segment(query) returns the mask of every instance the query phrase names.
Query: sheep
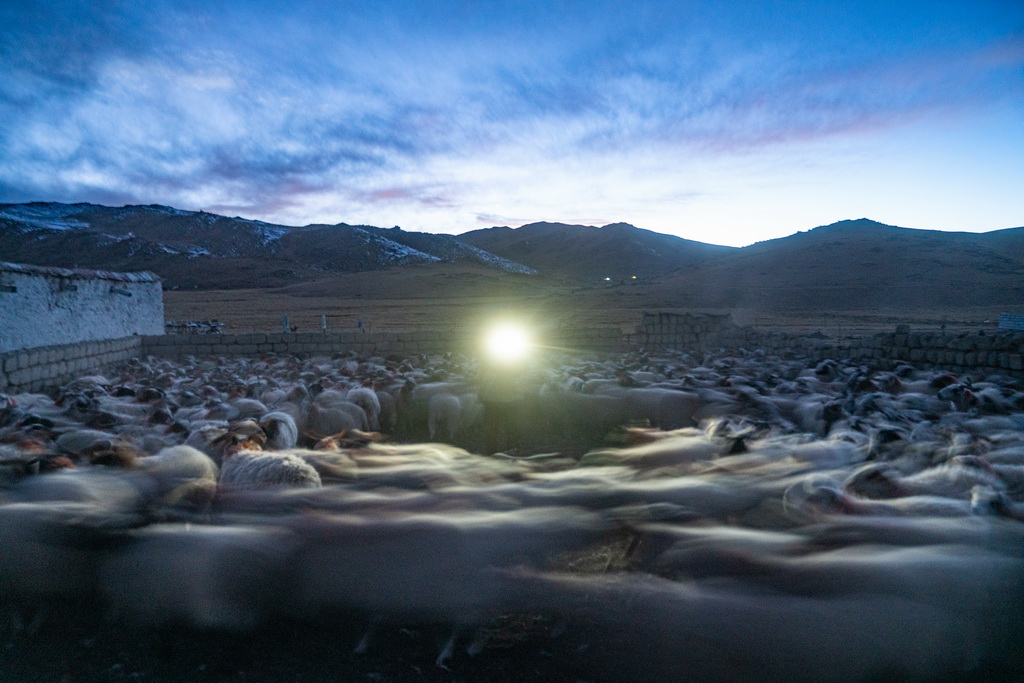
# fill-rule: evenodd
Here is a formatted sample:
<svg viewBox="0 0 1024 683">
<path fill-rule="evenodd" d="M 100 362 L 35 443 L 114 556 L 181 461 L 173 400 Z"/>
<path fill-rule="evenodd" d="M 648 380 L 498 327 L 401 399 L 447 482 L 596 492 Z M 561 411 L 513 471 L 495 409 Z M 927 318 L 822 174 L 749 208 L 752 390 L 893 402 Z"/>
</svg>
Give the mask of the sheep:
<svg viewBox="0 0 1024 683">
<path fill-rule="evenodd" d="M 708 439 L 704 433 L 693 430 L 676 430 L 653 442 L 628 448 L 595 450 L 584 455 L 580 462 L 580 466 L 623 464 L 639 469 L 643 469 L 707 461 L 724 454 L 727 447 L 725 442 Z"/>
<path fill-rule="evenodd" d="M 304 435 L 313 441 L 347 430 L 359 430 L 366 431 L 368 423 L 365 412 L 362 408 L 346 401 L 331 403 L 324 407 L 315 403 L 311 406 L 304 422 L 305 426 Z"/>
<path fill-rule="evenodd" d="M 977 516 L 963 517 L 928 517 L 834 516 L 823 522 L 802 527 L 799 532 L 806 536 L 810 545 L 819 548 L 829 548 L 865 545 L 906 547 L 924 545 L 970 545 L 1012 557 L 1024 557 L 1024 526 L 998 519 L 996 510 L 980 511 Z M 983 503 L 984 492 L 979 490 L 977 499 L 972 496 L 972 504 Z"/>
<path fill-rule="evenodd" d="M 279 452 L 241 451 L 225 458 L 221 467 L 219 482 L 221 487 L 256 489 L 279 487 L 317 488 L 323 485 L 318 471 L 301 458 L 291 453 Z"/>
<path fill-rule="evenodd" d="M 587 546 L 606 534 L 610 526 L 596 514 L 570 508 L 538 508 L 497 513 L 453 512 L 388 517 L 344 515 L 297 517 L 286 525 L 300 540 L 301 548 L 287 564 L 291 570 L 287 584 L 293 591 L 284 602 L 303 617 L 339 612 L 362 614 L 377 622 L 386 621 L 454 624 L 453 636 L 436 661 L 441 667 L 450 655 L 455 636 L 463 627 L 478 624 L 486 617 L 514 607 L 517 599 L 489 568 L 545 561 L 552 552 Z"/>
<path fill-rule="evenodd" d="M 185 445 L 180 445 L 167 448 L 152 456 L 140 458 L 136 461 L 139 472 L 149 477 L 154 487 L 151 498 L 160 505 L 181 506 L 185 508 L 203 509 L 211 503 L 215 493 L 219 470 L 215 461 L 198 449 Z"/>
<path fill-rule="evenodd" d="M 365 387 L 356 387 L 348 391 L 346 395 L 346 400 L 362 408 L 366 414 L 368 429 L 372 431 L 380 430 L 380 418 L 382 409 L 380 401 L 377 395 L 371 388 Z"/>
<path fill-rule="evenodd" d="M 121 622 L 149 627 L 182 625 L 226 631 L 249 631 L 261 625 L 276 612 L 276 601 L 280 591 L 278 579 L 293 549 L 288 531 L 265 526 L 217 526 L 165 524 L 134 531 L 104 557 L 98 569 L 100 589 L 109 613 Z"/>
<path fill-rule="evenodd" d="M 0 607 L 18 610 L 26 607 L 33 610 L 42 605 L 51 604 L 59 608 L 94 598 L 98 591 L 97 561 L 105 538 L 104 528 L 121 527 L 123 519 L 107 513 L 105 508 L 92 502 L 47 501 L 0 504 L 0 583 L 3 587 L 0 597 Z"/>
<path fill-rule="evenodd" d="M 631 419 L 647 419 L 655 426 L 668 430 L 696 425 L 695 417 L 702 402 L 696 393 L 682 391 L 656 388 L 628 389 L 624 394 Z"/>
<path fill-rule="evenodd" d="M 971 502 L 972 508 L 980 514 L 992 514 L 1018 521 L 1024 521 L 1024 505 L 1010 500 L 1004 493 L 985 486 L 975 486 L 972 491 Z"/>
<path fill-rule="evenodd" d="M 786 493 L 785 500 L 788 508 L 794 510 L 806 509 L 807 504 L 820 507 L 825 510 L 847 514 L 893 516 L 952 517 L 967 516 L 978 512 L 969 501 L 929 495 L 916 495 L 883 500 L 877 500 L 854 497 L 845 493 L 839 483 L 828 479 L 820 479 L 814 481 L 808 480 L 790 487 Z"/>
<path fill-rule="evenodd" d="M 398 421 L 398 406 L 394 395 L 390 392 L 379 389 L 376 393 L 380 407 L 378 422 L 379 422 L 379 429 L 386 433 L 393 433 L 397 427 Z"/>
<path fill-rule="evenodd" d="M 62 433 L 55 441 L 55 445 L 59 451 L 68 454 L 77 455 L 89 449 L 99 446 L 110 447 L 117 437 L 109 432 L 90 429 L 79 429 Z"/>
<path fill-rule="evenodd" d="M 443 426 L 447 434 L 449 441 L 453 441 L 462 426 L 462 403 L 458 397 L 448 393 L 440 392 L 430 396 L 428 404 L 428 432 L 430 439 L 434 440 Z"/>
<path fill-rule="evenodd" d="M 297 425 L 292 415 L 282 411 L 274 411 L 263 414 L 257 425 L 265 432 L 267 439 L 263 449 L 270 450 L 288 450 L 297 446 L 299 434 Z"/>
<path fill-rule="evenodd" d="M 224 436 L 228 433 L 226 421 L 215 421 L 195 425 L 183 444 L 197 449 L 212 457 L 220 457 L 220 445 Z"/>
<path fill-rule="evenodd" d="M 645 557 L 644 568 L 656 567 L 652 573 L 661 573 L 667 565 L 672 565 L 673 554 L 695 549 L 717 548 L 725 551 L 788 556 L 806 554 L 812 547 L 805 536 L 798 533 L 761 530 L 723 525 L 694 525 L 680 526 L 661 523 L 637 524 L 633 531 L 637 534 L 637 542 Z"/>
<path fill-rule="evenodd" d="M 1001 480 L 994 472 L 976 467 L 948 464 L 930 468 L 911 475 L 901 476 L 899 472 L 883 464 L 873 463 L 861 467 L 851 473 L 843 485 L 847 492 L 869 498 L 894 498 L 917 495 L 929 495 L 968 499 L 974 486 L 981 485 L 1003 488 Z"/>
<path fill-rule="evenodd" d="M 268 412 L 267 406 L 259 400 L 247 398 L 235 398 L 230 401 L 231 406 L 237 411 L 236 415 L 229 419 L 253 419 L 258 418 Z"/>
<path fill-rule="evenodd" d="M 211 458 L 201 451 L 188 445 L 180 445 L 167 448 L 152 456 L 141 458 L 138 463 L 140 470 L 150 475 L 164 480 L 173 485 L 188 481 L 215 480 L 218 473 L 218 468 L 216 464 Z"/>
<path fill-rule="evenodd" d="M 574 663 L 587 674 L 618 680 L 723 680 L 854 681 L 892 677 L 909 680 L 956 680 L 968 672 L 981 678 L 1003 678 L 1009 661 L 1019 667 L 1022 658 L 1013 645 L 1020 632 L 1014 620 L 1021 607 L 1020 585 L 1006 579 L 1019 578 L 1018 565 L 996 569 L 1007 598 L 994 601 L 982 595 L 975 606 L 945 602 L 962 588 L 974 595 L 985 590 L 971 583 L 986 578 L 986 556 L 976 569 L 962 574 L 953 562 L 945 575 L 928 574 L 940 582 L 925 581 L 908 596 L 872 592 L 869 574 L 866 593 L 822 596 L 790 595 L 746 585 L 712 580 L 681 583 L 644 574 L 575 576 L 514 570 L 497 571 L 517 596 L 521 610 L 572 621 L 565 650 L 584 654 Z M 958 555 L 958 559 L 971 564 L 971 554 Z M 912 575 L 904 583 L 914 589 Z M 943 583 L 952 590 L 939 592 Z"/>
<path fill-rule="evenodd" d="M 364 431 L 373 410 L 353 403 L 374 386 L 382 428 L 401 416 L 399 439 L 472 437 L 477 398 L 464 380 L 474 366 L 462 358 L 411 358 L 400 363 L 359 359 L 147 361 L 130 365 L 131 377 L 65 392 L 62 406 L 39 394 L 0 399 L 0 454 L 14 471 L 0 491 L 0 576 L 7 602 L 20 606 L 87 596 L 131 623 L 237 630 L 257 628 L 271 618 L 366 615 L 382 622 L 473 625 L 498 612 L 525 610 L 569 620 L 563 651 L 584 647 L 608 670 L 581 668 L 586 677 L 735 678 L 750 677 L 921 678 L 987 677 L 1001 652 L 1015 652 L 1007 616 L 1020 600 L 1013 583 L 1024 557 L 1022 524 L 1024 418 L 1008 381 L 923 380 L 836 363 L 824 364 L 820 379 L 796 362 L 777 362 L 758 354 L 709 354 L 698 364 L 679 355 L 632 354 L 613 360 L 556 359 L 530 402 L 532 441 L 560 446 L 532 456 L 488 458 L 443 444 L 387 443 Z M 535 572 L 551 566 L 574 566 L 614 556 L 632 573 L 588 577 Z M 95 466 L 90 446 L 120 443 L 143 447 L 124 470 Z M 243 393 L 275 408 L 255 422 L 209 421 L 207 415 L 242 414 Z M 81 456 L 74 471 L 43 472 L 60 448 Z M 447 404 L 461 422 L 458 430 L 428 414 Z M 329 441 L 332 451 L 305 450 L 315 437 Z M 634 675 L 615 661 L 651 666 Z M 84 420 L 112 423 L 90 434 Z M 619 426 L 614 447 L 598 440 Z M 72 580 L 53 567 L 80 566 Z M 970 389 L 978 403 L 954 405 Z M 702 657 L 687 657 L 684 644 L 701 648 Z M 980 600 L 986 590 L 998 592 L 1000 601 Z"/>
<path fill-rule="evenodd" d="M 65 469 L 49 474 L 25 478 L 5 490 L 5 496 L 9 501 L 29 503 L 76 503 L 92 505 L 111 514 L 134 513 L 145 506 L 154 487 L 148 477 L 135 472 L 129 472 L 99 467 Z"/>
</svg>

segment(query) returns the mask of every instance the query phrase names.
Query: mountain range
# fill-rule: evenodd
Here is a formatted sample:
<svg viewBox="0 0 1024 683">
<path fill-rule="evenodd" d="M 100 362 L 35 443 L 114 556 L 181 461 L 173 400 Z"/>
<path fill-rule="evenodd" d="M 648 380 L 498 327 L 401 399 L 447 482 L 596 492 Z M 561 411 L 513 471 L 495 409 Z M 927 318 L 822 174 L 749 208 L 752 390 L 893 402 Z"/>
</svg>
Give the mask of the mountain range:
<svg viewBox="0 0 1024 683">
<path fill-rule="evenodd" d="M 30 203 L 26 204 L 0 204 L 0 260 L 52 266 L 128 271 L 148 270 L 160 275 L 167 287 L 175 289 L 215 289 L 276 287 L 312 280 L 339 273 L 380 270 L 396 266 L 436 262 L 467 262 L 511 273 L 534 273 L 531 268 L 491 254 L 449 236 L 344 224 L 292 227 L 155 205 L 115 207 L 82 204 Z"/>
<path fill-rule="evenodd" d="M 897 227 L 866 219 L 843 221 L 740 248 L 704 244 L 619 223 L 598 227 L 541 222 L 516 228 L 494 227 L 451 236 L 346 224 L 291 227 L 153 205 L 115 208 L 88 204 L 0 204 L 0 260 L 67 267 L 154 271 L 170 289 L 272 288 L 353 273 L 423 264 L 471 266 L 491 277 L 534 277 L 573 286 L 614 288 L 642 285 L 647 303 L 666 306 L 729 307 L 734 306 L 835 308 L 1024 305 L 1024 227 L 980 233 L 950 232 Z"/>
</svg>

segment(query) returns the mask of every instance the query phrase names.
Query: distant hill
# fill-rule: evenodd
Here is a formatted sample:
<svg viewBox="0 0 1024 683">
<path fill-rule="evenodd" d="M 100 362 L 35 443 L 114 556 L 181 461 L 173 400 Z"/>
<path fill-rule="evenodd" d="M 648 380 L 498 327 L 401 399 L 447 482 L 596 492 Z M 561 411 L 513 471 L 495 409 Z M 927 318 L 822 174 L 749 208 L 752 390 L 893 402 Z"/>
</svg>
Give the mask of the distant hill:
<svg viewBox="0 0 1024 683">
<path fill-rule="evenodd" d="M 865 219 L 842 221 L 785 237 L 744 247 L 695 268 L 671 274 L 652 287 L 652 294 L 659 300 L 683 305 L 791 308 L 937 308 L 947 306 L 1024 305 L 1024 227 L 981 233 L 950 232 L 901 228 Z"/>
<path fill-rule="evenodd" d="M 496 227 L 472 231 L 459 235 L 459 240 L 511 260 L 528 265 L 544 275 L 572 280 L 596 282 L 608 277 L 613 281 L 629 280 L 634 275 L 645 279 L 663 275 L 681 269 L 687 269 L 734 252 L 737 248 L 712 245 L 641 229 L 625 223 L 617 223 L 599 227 L 540 222 L 516 228 Z"/>
<path fill-rule="evenodd" d="M 942 308 L 952 306 L 1024 306 L 1024 228 L 969 233 L 901 228 L 866 219 L 842 221 L 741 248 L 709 245 L 618 223 L 601 227 L 545 223 L 477 230 L 456 236 L 343 224 L 293 227 L 158 206 L 107 207 L 88 204 L 0 204 L 0 260 L 46 265 L 128 271 L 150 269 L 174 289 L 276 288 L 286 286 L 296 296 L 367 296 L 384 291 L 392 281 L 403 296 L 428 295 L 438 289 L 455 289 L 477 298 L 500 292 L 522 296 L 545 297 L 557 288 L 597 301 L 596 287 L 619 303 L 637 307 L 795 309 Z"/>
<path fill-rule="evenodd" d="M 450 236 L 345 224 L 290 227 L 202 212 L 185 211 L 159 205 L 112 207 L 84 204 L 31 203 L 27 204 L 0 204 L 0 252 L 4 260 L 42 265 L 118 270 L 151 270 L 163 278 L 167 287 L 200 289 L 280 286 L 319 279 L 332 274 L 377 270 L 415 263 L 466 262 L 514 273 L 531 273 L 531 269 L 463 243 Z"/>
</svg>

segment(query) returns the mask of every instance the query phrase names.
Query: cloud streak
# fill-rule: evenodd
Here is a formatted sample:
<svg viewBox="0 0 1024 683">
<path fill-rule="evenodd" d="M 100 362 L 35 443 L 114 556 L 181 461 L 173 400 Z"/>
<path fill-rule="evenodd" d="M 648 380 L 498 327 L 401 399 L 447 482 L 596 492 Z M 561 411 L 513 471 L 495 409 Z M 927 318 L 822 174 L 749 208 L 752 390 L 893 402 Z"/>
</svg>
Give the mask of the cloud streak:
<svg viewBox="0 0 1024 683">
<path fill-rule="evenodd" d="M 0 11 L 0 201 L 51 200 L 157 202 L 193 208 L 235 207 L 265 221 L 369 222 L 459 232 L 491 214 L 556 219 L 564 215 L 658 216 L 651 203 L 662 201 L 665 216 L 716 196 L 736 198 L 743 180 L 724 181 L 723 166 L 756 156 L 762 167 L 806 149 L 808 154 L 863 141 L 867 146 L 923 121 L 960 121 L 1024 103 L 1019 81 L 1024 62 L 1024 36 L 988 10 L 944 5 L 932 15 L 915 5 L 847 5 L 848 16 L 795 3 L 743 12 L 715 3 L 644 3 L 627 11 L 616 6 L 527 4 L 511 9 L 496 3 L 449 11 L 423 3 L 376 4 L 216 5 L 65 3 L 60 12 L 38 3 L 14 2 Z M 880 40 L 894 18 L 910 22 L 900 39 Z"/>
</svg>

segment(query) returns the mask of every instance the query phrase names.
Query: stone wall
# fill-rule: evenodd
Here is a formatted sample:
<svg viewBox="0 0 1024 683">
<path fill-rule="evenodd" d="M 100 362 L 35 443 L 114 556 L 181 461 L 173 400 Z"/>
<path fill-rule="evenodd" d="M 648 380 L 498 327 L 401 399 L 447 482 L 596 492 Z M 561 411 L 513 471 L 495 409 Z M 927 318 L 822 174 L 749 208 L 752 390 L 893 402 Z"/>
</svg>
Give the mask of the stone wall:
<svg viewBox="0 0 1024 683">
<path fill-rule="evenodd" d="M 78 377 L 101 371 L 105 366 L 139 356 L 142 349 L 142 337 L 133 336 L 119 339 L 83 342 L 75 344 L 46 346 L 25 350 L 12 351 L 0 354 L 0 393 L 38 392 L 50 387 L 58 386 Z"/>
<path fill-rule="evenodd" d="M 162 334 L 164 327 L 164 310 L 160 278 L 150 273 L 116 273 L 107 271 L 75 270 L 0 262 L 0 352 L 122 338 L 137 334 Z"/>
<path fill-rule="evenodd" d="M 328 355 L 339 352 L 353 351 L 360 354 L 398 354 L 441 353 L 452 350 L 453 340 L 438 332 L 421 331 L 417 332 L 367 333 L 352 332 L 336 333 L 295 333 L 223 335 L 164 335 L 143 337 L 142 354 L 173 358 L 215 356 L 237 357 L 242 355 L 255 357 L 271 353 L 301 356 Z"/>
<path fill-rule="evenodd" d="M 742 338 L 741 330 L 733 322 L 730 314 L 644 312 L 635 333 L 627 336 L 628 343 L 633 346 L 651 349 L 704 350 L 724 346 L 736 346 Z"/>
<path fill-rule="evenodd" d="M 853 360 L 880 367 L 891 367 L 904 362 L 920 368 L 939 368 L 978 375 L 1001 374 L 1024 378 L 1024 332 L 1000 330 L 983 330 L 973 333 L 948 334 L 937 331 L 915 331 L 907 326 L 897 326 L 896 330 L 861 338 L 831 339 L 811 335 L 777 334 L 745 330 L 741 346 L 750 349 L 761 349 L 768 353 L 815 359 Z"/>
<path fill-rule="evenodd" d="M 475 352 L 475 339 L 445 331 L 415 331 L 370 333 L 351 332 L 335 333 L 296 333 L 221 335 L 164 335 L 143 337 L 142 354 L 176 358 L 188 356 L 256 356 L 269 353 L 289 354 L 299 356 L 327 355 L 350 351 L 365 355 L 409 355 L 442 353 L 450 351 L 471 354 Z M 550 334 L 540 343 L 546 348 L 569 351 L 614 351 L 623 349 L 625 341 L 618 328 L 564 329 Z"/>
<path fill-rule="evenodd" d="M 906 325 L 897 326 L 896 330 L 870 336 L 839 339 L 828 338 L 821 334 L 785 334 L 736 327 L 729 315 L 694 313 L 686 314 L 645 312 L 635 333 L 626 337 L 629 347 L 653 350 L 671 349 L 692 352 L 736 349 L 759 350 L 775 355 L 808 358 L 817 361 L 829 358 L 835 360 L 852 360 L 878 367 L 893 367 L 903 361 L 920 368 L 943 368 L 956 372 L 980 375 L 997 374 L 1024 377 L 1024 332 L 1011 330 L 983 330 L 973 333 L 948 334 L 938 331 L 915 331 Z"/>
<path fill-rule="evenodd" d="M 859 338 L 831 339 L 818 335 L 775 333 L 736 328 L 723 322 L 714 327 L 714 319 L 701 321 L 701 316 L 690 316 L 690 322 L 710 323 L 705 330 L 697 326 L 687 331 L 660 331 L 655 327 L 646 334 L 651 345 L 639 345 L 638 334 L 623 335 L 617 328 L 603 328 L 560 330 L 543 341 L 545 349 L 569 352 L 612 352 L 639 348 L 654 349 L 665 348 L 694 352 L 727 349 L 762 350 L 768 354 L 794 358 L 851 360 L 886 369 L 905 361 L 919 368 L 940 368 L 977 375 L 1001 374 L 1024 378 L 1024 331 L 981 331 L 971 334 L 946 335 L 940 332 L 915 331 L 903 326 L 894 331 Z M 222 356 L 232 357 L 286 354 L 305 357 L 351 351 L 363 355 L 402 356 L 448 352 L 475 353 L 473 341 L 449 332 L 423 331 L 403 333 L 328 333 L 216 335 L 153 335 L 44 347 L 0 353 L 0 393 L 38 392 L 134 357 L 152 355 L 172 358 Z M 659 340 L 667 335 L 670 339 L 661 346 Z"/>
</svg>

